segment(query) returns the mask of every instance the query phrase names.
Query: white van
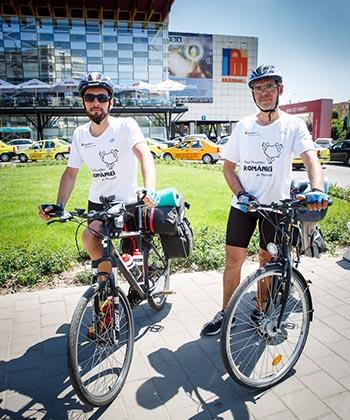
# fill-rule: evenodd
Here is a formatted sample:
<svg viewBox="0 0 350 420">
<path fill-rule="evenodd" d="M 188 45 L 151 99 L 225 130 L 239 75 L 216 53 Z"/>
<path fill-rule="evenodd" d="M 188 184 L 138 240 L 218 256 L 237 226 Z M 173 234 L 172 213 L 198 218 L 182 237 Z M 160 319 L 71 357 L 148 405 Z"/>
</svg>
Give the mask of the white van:
<svg viewBox="0 0 350 420">
<path fill-rule="evenodd" d="M 321 146 L 329 149 L 333 144 L 333 139 L 331 138 L 319 138 L 315 140 L 315 143 Z"/>
</svg>

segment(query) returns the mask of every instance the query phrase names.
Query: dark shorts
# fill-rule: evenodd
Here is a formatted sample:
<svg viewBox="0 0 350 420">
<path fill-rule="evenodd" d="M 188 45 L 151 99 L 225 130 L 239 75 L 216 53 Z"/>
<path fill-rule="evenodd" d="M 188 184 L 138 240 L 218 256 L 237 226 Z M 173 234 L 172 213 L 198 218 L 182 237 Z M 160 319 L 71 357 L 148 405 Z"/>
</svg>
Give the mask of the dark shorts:
<svg viewBox="0 0 350 420">
<path fill-rule="evenodd" d="M 136 248 L 137 248 L 137 244 L 135 239 L 131 238 L 124 238 L 122 239 L 121 240 L 121 247 L 122 253 L 127 253 L 132 255 Z M 102 203 L 97 203 L 91 202 L 89 199 L 88 204 L 88 211 L 93 211 L 91 210 L 99 211 L 103 210 L 103 206 Z M 125 225 L 125 230 L 128 231 L 132 231 L 136 230 L 136 226 L 135 223 L 134 218 L 131 217 L 127 222 Z"/>
<path fill-rule="evenodd" d="M 245 213 L 231 206 L 230 212 L 227 224 L 226 237 L 226 245 L 239 247 L 243 248 L 247 248 L 256 227 L 257 221 L 259 228 L 259 240 L 260 248 L 267 250 L 267 244 L 270 242 L 276 242 L 276 230 L 275 225 L 279 223 L 281 219 L 281 215 L 271 212 L 269 213 L 272 223 L 267 220 L 257 212 L 249 212 Z"/>
</svg>

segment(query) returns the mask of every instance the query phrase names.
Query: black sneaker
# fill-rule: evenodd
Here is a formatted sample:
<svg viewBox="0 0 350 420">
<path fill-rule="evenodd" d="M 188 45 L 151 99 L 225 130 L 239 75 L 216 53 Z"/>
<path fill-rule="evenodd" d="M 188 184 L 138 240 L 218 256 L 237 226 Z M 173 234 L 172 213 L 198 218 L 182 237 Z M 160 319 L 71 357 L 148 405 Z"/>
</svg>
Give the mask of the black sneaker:
<svg viewBox="0 0 350 420">
<path fill-rule="evenodd" d="M 201 335 L 215 335 L 219 333 L 220 332 L 223 319 L 224 315 L 224 310 L 221 310 L 216 314 L 212 320 L 206 323 L 203 327 L 201 331 Z"/>
<path fill-rule="evenodd" d="M 264 318 L 265 317 L 264 312 L 260 311 L 259 309 L 255 308 L 251 315 L 251 320 L 254 326 L 259 327 L 261 322 Z"/>
</svg>

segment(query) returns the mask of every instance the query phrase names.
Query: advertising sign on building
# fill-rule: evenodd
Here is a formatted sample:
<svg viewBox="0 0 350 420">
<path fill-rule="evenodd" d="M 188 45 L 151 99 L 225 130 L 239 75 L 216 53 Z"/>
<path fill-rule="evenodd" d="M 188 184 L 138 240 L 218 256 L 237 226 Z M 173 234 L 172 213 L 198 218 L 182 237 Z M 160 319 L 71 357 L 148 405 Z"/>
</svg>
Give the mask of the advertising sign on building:
<svg viewBox="0 0 350 420">
<path fill-rule="evenodd" d="M 178 98 L 185 102 L 213 102 L 213 58 L 212 35 L 184 33 L 177 33 L 171 32 L 169 35 L 169 75 L 170 79 L 180 82 L 186 85 L 186 90 L 170 92 L 170 95 Z"/>
<path fill-rule="evenodd" d="M 248 71 L 248 65 L 247 50 L 243 49 L 235 49 L 223 48 L 222 53 L 222 81 L 232 83 L 246 83 L 246 79 Z"/>
</svg>

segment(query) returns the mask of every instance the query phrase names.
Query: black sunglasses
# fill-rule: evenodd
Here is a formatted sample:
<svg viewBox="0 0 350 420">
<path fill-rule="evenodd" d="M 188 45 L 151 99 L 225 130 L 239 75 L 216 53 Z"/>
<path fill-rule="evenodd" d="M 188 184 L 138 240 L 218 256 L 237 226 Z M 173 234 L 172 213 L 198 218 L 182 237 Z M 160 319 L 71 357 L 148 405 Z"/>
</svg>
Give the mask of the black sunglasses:
<svg viewBox="0 0 350 420">
<path fill-rule="evenodd" d="M 95 99 L 96 98 L 100 103 L 104 103 L 108 102 L 111 98 L 111 97 L 105 94 L 96 94 L 98 95 L 92 94 L 85 94 L 83 97 L 84 101 L 89 102 L 93 102 Z"/>
</svg>

